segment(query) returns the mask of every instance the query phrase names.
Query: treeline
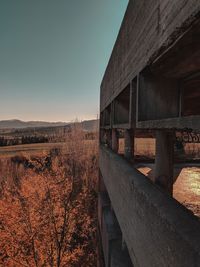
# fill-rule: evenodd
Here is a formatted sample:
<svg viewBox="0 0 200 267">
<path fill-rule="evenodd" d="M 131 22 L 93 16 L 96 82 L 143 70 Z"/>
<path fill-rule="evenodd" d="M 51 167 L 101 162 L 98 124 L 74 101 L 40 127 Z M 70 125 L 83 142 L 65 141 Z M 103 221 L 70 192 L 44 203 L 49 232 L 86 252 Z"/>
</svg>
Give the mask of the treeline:
<svg viewBox="0 0 200 267">
<path fill-rule="evenodd" d="M 22 144 L 26 144 L 39 143 L 48 143 L 49 140 L 47 136 L 22 136 L 21 141 Z"/>
<path fill-rule="evenodd" d="M 27 144 L 42 143 L 47 143 L 49 142 L 49 138 L 46 136 L 39 136 L 33 135 L 31 136 L 13 137 L 0 136 L 0 146 L 10 146 L 23 144 Z"/>
<path fill-rule="evenodd" d="M 5 146 L 10 146 L 26 144 L 43 143 L 50 143 L 65 142 L 66 140 L 67 134 L 70 134 L 72 131 L 72 129 L 68 130 L 68 132 L 67 133 L 62 131 L 62 132 L 54 134 L 46 135 L 38 134 L 30 135 L 14 136 L 9 135 L 9 136 L 4 135 L 0 135 L 0 147 Z M 96 139 L 97 132 L 83 132 L 84 139 L 87 140 L 92 140 Z"/>
</svg>

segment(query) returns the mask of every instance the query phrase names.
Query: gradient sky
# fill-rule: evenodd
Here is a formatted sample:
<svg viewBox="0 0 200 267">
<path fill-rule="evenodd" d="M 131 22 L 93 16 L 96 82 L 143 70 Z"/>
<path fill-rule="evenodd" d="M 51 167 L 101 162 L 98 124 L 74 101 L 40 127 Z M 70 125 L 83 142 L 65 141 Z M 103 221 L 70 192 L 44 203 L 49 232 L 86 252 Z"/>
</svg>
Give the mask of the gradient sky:
<svg viewBox="0 0 200 267">
<path fill-rule="evenodd" d="M 7 119 L 37 120 L 56 121 L 70 121 L 78 118 L 79 120 L 96 118 L 99 110 L 99 87 L 115 41 L 124 15 L 128 0 L 0 0 L 0 7 L 0 120 Z"/>
</svg>

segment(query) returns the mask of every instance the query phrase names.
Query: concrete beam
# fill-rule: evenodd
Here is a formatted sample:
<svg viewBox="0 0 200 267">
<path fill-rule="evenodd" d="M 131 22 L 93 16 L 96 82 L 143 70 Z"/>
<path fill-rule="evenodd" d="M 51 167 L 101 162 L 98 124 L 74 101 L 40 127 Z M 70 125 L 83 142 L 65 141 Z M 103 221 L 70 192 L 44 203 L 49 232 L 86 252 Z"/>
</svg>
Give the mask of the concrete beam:
<svg viewBox="0 0 200 267">
<path fill-rule="evenodd" d="M 200 116 L 196 116 L 180 117 L 168 119 L 158 120 L 141 121 L 137 123 L 137 128 L 144 129 L 182 129 L 187 128 L 195 130 L 200 130 Z"/>
<path fill-rule="evenodd" d="M 100 110 L 103 111 L 109 103 L 111 103 L 124 89 L 130 81 L 130 80 L 135 78 L 138 73 L 145 67 L 147 63 L 152 62 L 156 60 L 174 46 L 175 46 L 175 56 L 180 53 L 184 55 L 183 49 L 176 50 L 177 41 L 184 35 L 199 16 L 200 8 L 200 0 L 191 0 L 187 1 L 183 0 L 175 1 L 165 0 L 161 1 L 153 0 L 133 0 L 135 1 L 130 1 L 114 48 L 101 85 L 101 101 Z M 180 48 L 189 49 L 193 55 L 193 44 L 196 44 L 199 50 L 198 35 L 193 34 L 191 43 L 190 43 Z M 200 61 L 198 56 L 193 60 L 189 62 L 193 64 L 184 64 L 189 69 L 193 71 L 199 70 L 199 65 L 194 68 L 194 62 Z M 170 65 L 167 70 L 173 69 L 179 62 L 170 60 Z M 179 70 L 183 70 L 183 57 L 181 54 L 180 61 Z M 191 56 L 186 56 L 187 60 L 191 60 Z M 163 76 L 166 71 L 161 72 Z"/>
</svg>

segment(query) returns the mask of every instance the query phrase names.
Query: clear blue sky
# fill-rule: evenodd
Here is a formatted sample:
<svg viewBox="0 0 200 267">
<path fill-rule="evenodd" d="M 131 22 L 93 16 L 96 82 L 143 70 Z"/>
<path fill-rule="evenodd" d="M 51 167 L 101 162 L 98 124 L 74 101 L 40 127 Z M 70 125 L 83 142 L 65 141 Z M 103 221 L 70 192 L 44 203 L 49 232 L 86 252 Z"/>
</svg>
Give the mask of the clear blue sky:
<svg viewBox="0 0 200 267">
<path fill-rule="evenodd" d="M 81 120 L 95 118 L 99 110 L 99 90 L 100 84 L 122 21 L 128 0 L 0 0 L 0 120 L 16 118 L 26 120 L 69 121 L 73 120 L 77 118 Z"/>
</svg>

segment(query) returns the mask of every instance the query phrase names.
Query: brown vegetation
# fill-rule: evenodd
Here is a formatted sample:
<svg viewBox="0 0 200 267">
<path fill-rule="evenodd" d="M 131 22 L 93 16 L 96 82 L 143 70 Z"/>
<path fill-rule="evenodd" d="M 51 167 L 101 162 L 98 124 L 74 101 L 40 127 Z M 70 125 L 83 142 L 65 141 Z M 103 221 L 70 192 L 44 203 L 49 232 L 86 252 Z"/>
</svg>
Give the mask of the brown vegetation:
<svg viewBox="0 0 200 267">
<path fill-rule="evenodd" d="M 66 136 L 66 150 L 54 149 L 50 151 L 49 155 L 37 157 L 30 156 L 16 156 L 9 159 L 2 159 L 0 163 L 0 180 L 1 184 L 0 189 L 0 266 L 11 266 L 16 267 L 27 266 L 64 266 L 78 266 L 96 266 L 96 226 L 97 222 L 96 209 L 97 155 L 97 141 L 89 142 L 85 142 L 85 136 L 80 128 L 75 127 L 72 132 Z"/>
</svg>

